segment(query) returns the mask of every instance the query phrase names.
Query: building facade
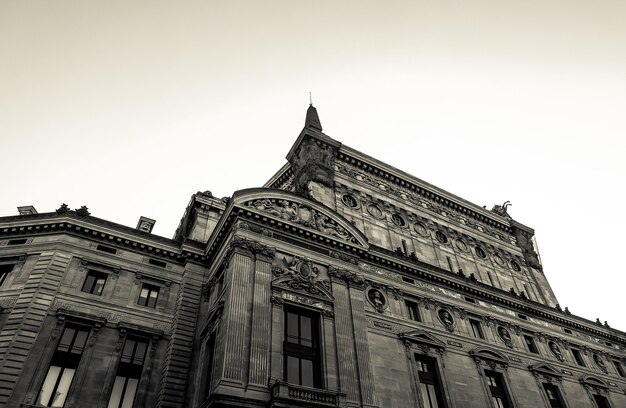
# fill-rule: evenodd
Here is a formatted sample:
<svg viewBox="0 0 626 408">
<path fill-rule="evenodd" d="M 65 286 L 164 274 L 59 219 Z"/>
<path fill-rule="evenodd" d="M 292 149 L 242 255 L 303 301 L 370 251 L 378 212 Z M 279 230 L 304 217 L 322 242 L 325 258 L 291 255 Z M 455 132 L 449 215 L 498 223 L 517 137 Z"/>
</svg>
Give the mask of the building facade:
<svg viewBox="0 0 626 408">
<path fill-rule="evenodd" d="M 287 156 L 287 163 L 262 187 L 238 191 L 228 198 L 219 199 L 204 191 L 193 195 L 172 240 L 151 234 L 155 220 L 142 217 L 135 229 L 91 216 L 87 208 L 72 210 L 63 205 L 53 213 L 39 213 L 32 207 L 19 207 L 19 215 L 0 217 L 0 407 L 339 407 L 504 408 L 509 407 L 626 408 L 626 333 L 573 315 L 559 306 L 533 246 L 534 230 L 510 218 L 506 204 L 486 210 L 353 149 L 325 135 L 314 106 L 307 110 L 305 126 Z"/>
</svg>

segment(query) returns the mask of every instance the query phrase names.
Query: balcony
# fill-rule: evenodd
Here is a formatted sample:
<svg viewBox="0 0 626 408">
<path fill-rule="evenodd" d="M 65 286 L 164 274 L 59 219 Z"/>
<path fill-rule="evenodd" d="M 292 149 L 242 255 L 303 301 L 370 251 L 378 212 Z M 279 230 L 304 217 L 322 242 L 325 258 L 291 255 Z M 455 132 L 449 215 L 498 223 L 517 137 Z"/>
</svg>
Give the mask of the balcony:
<svg viewBox="0 0 626 408">
<path fill-rule="evenodd" d="M 271 387 L 272 400 L 270 404 L 270 408 L 294 407 L 337 407 L 342 408 L 346 406 L 345 394 L 334 391 L 314 388 L 291 384 L 281 380 L 277 380 Z"/>
</svg>

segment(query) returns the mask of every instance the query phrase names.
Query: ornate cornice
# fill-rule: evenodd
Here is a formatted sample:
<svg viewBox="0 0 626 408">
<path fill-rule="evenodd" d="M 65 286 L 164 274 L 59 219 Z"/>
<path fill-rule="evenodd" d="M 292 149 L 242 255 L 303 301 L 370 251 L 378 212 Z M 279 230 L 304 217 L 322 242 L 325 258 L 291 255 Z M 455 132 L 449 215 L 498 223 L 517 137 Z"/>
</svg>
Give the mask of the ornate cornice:
<svg viewBox="0 0 626 408">
<path fill-rule="evenodd" d="M 247 250 L 256 255 L 261 255 L 270 258 L 274 258 L 276 252 L 275 248 L 270 247 L 253 240 L 248 239 L 237 235 L 235 235 L 232 239 L 229 245 L 229 253 L 236 249 L 242 249 Z"/>
</svg>

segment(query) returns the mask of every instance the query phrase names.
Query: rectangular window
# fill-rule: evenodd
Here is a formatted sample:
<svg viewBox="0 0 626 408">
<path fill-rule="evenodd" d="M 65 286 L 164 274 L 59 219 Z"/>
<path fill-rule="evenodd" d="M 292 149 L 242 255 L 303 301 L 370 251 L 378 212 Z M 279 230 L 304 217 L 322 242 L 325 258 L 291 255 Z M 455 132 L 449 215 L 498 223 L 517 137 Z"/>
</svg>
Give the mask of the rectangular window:
<svg viewBox="0 0 626 408">
<path fill-rule="evenodd" d="M 67 325 L 64 329 L 57 347 L 53 355 L 50 365 L 39 394 L 38 400 L 38 404 L 47 407 L 63 407 L 73 380 L 75 372 L 78 367 L 89 333 L 87 329 Z"/>
<path fill-rule="evenodd" d="M 613 364 L 614 364 L 616 370 L 620 377 L 626 377 L 626 373 L 625 373 L 623 368 L 620 362 L 616 360 L 613 360 Z"/>
<path fill-rule="evenodd" d="M 492 371 L 486 370 L 485 373 L 489 389 L 491 395 L 491 399 L 494 407 L 499 408 L 508 408 L 511 406 L 509 402 L 508 396 L 502 378 L 502 374 Z"/>
<path fill-rule="evenodd" d="M 411 320 L 421 322 L 421 316 L 420 316 L 418 307 L 417 303 L 411 301 L 405 300 L 405 303 L 407 310 L 408 315 Z"/>
<path fill-rule="evenodd" d="M 471 330 L 471 334 L 476 338 L 484 339 L 484 335 L 479 321 L 475 319 L 469 319 L 469 321 Z"/>
<path fill-rule="evenodd" d="M 573 356 L 575 360 L 578 365 L 584 367 L 586 366 L 583 359 L 581 354 L 579 350 L 574 348 L 571 348 L 571 351 Z"/>
<path fill-rule="evenodd" d="M 97 271 L 89 270 L 81 291 L 83 292 L 97 295 L 101 295 L 107 278 L 107 274 L 102 272 Z"/>
<path fill-rule="evenodd" d="M 206 375 L 205 380 L 205 398 L 208 397 L 212 390 L 212 371 L 214 358 L 215 338 L 215 332 L 213 332 L 205 344 L 205 370 Z"/>
<path fill-rule="evenodd" d="M 436 362 L 434 358 L 421 355 L 415 354 L 418 372 L 419 386 L 420 395 L 424 408 L 443 408 L 444 406 L 443 396 L 441 392 L 440 383 Z"/>
<path fill-rule="evenodd" d="M 132 408 L 141 376 L 145 356 L 148 345 L 147 342 L 139 339 L 127 338 L 125 342 L 116 375 L 111 394 L 107 408 Z"/>
<path fill-rule="evenodd" d="M 538 350 L 535 344 L 533 337 L 528 335 L 524 335 L 523 337 L 527 348 L 529 352 L 537 354 L 539 354 Z"/>
<path fill-rule="evenodd" d="M 148 307 L 155 308 L 159 293 L 159 287 L 153 285 L 147 284 L 143 284 L 137 304 Z"/>
<path fill-rule="evenodd" d="M 321 373 L 319 314 L 307 310 L 288 307 L 285 310 L 285 336 L 283 345 L 284 353 L 284 374 L 287 382 L 294 384 L 318 388 L 322 388 Z"/>
<path fill-rule="evenodd" d="M 545 384 L 544 382 L 543 386 L 545 391 L 551 408 L 564 408 L 565 406 L 561 395 L 559 390 L 557 386 L 552 384 Z"/>
<path fill-rule="evenodd" d="M 598 407 L 599 408 L 611 408 L 607 399 L 607 398 L 601 395 L 593 394 L 593 396 L 594 400 Z"/>
<path fill-rule="evenodd" d="M 0 287 L 2 286 L 8 275 L 13 269 L 14 268 L 14 264 L 10 263 L 12 264 L 0 264 Z"/>
</svg>

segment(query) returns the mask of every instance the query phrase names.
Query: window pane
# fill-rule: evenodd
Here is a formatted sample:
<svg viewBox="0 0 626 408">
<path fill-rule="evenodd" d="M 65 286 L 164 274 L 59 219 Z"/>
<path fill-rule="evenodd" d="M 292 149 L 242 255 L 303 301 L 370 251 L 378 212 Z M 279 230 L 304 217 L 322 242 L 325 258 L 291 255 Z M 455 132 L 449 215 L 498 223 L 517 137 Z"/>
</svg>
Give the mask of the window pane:
<svg viewBox="0 0 626 408">
<path fill-rule="evenodd" d="M 289 356 L 287 358 L 287 382 L 294 384 L 300 384 L 299 371 L 299 359 L 295 357 Z"/>
<path fill-rule="evenodd" d="M 61 374 L 61 378 L 58 385 L 56 390 L 55 390 L 51 407 L 63 407 L 66 398 L 74 375 L 75 370 L 70 368 L 65 368 Z"/>
<path fill-rule="evenodd" d="M 135 351 L 134 357 L 132 363 L 136 365 L 142 365 L 144 359 L 147 346 L 147 343 L 142 341 L 138 341 L 136 346 Z"/>
<path fill-rule="evenodd" d="M 310 360 L 301 359 L 301 367 L 302 373 L 301 371 L 302 377 L 301 375 L 302 380 L 301 385 L 312 387 L 314 387 L 314 381 L 313 362 Z"/>
<path fill-rule="evenodd" d="M 40 392 L 39 404 L 47 406 L 51 396 L 58 377 L 60 373 L 62 368 L 57 366 L 50 366 Z"/>
<path fill-rule="evenodd" d="M 98 278 L 96 281 L 94 288 L 92 292 L 92 293 L 97 295 L 101 295 L 104 285 L 106 280 L 103 278 Z"/>
<path fill-rule="evenodd" d="M 299 336 L 298 329 L 298 315 L 295 314 L 288 311 L 287 316 L 287 342 L 298 343 Z"/>
<path fill-rule="evenodd" d="M 130 378 L 127 380 L 126 389 L 124 395 L 123 402 L 120 408 L 132 408 L 138 384 L 138 379 Z"/>
<path fill-rule="evenodd" d="M 132 358 L 134 348 L 136 343 L 135 340 L 129 339 L 127 339 L 124 344 L 124 348 L 122 354 L 121 361 L 125 362 L 130 363 Z"/>
<path fill-rule="evenodd" d="M 70 352 L 76 354 L 82 354 L 88 335 L 88 332 L 83 330 L 78 330 L 71 349 Z"/>
<path fill-rule="evenodd" d="M 312 325 L 311 318 L 306 316 L 300 316 L 301 330 L 300 334 L 301 338 L 300 344 L 310 347 L 312 346 Z"/>
<path fill-rule="evenodd" d="M 95 277 L 91 275 L 88 275 L 84 283 L 82 290 L 84 292 L 91 293 L 91 288 L 92 288 L 94 283 Z"/>
<path fill-rule="evenodd" d="M 68 351 L 74 337 L 76 330 L 70 327 L 66 327 L 63 332 L 61 339 L 57 348 L 59 350 L 64 351 Z"/>
<path fill-rule="evenodd" d="M 124 377 L 116 376 L 115 380 L 109 401 L 108 408 L 118 408 L 122 397 L 122 393 L 124 388 L 125 379 Z"/>
</svg>

